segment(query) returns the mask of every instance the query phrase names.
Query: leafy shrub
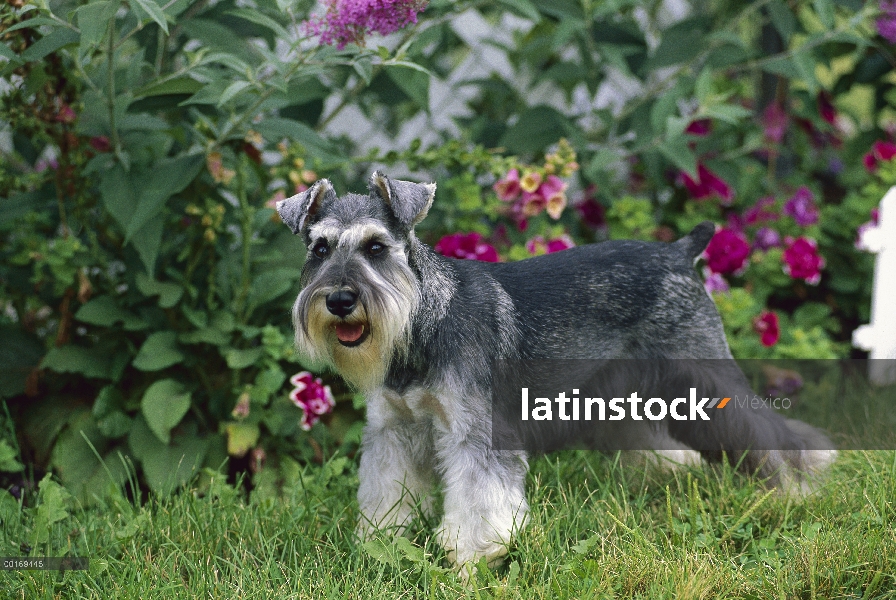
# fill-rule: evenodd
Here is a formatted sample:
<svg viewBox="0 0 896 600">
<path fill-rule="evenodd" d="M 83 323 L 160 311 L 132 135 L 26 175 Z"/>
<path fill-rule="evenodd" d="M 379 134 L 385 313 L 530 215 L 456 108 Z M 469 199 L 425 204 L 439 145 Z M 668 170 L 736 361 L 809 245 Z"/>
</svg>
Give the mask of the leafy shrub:
<svg viewBox="0 0 896 600">
<path fill-rule="evenodd" d="M 202 466 L 217 468 L 230 456 L 232 468 L 255 471 L 260 489 L 274 491 L 300 461 L 355 447 L 362 399 L 330 377 L 335 409 L 307 433 L 313 402 L 299 397 L 313 381 L 293 353 L 289 317 L 304 248 L 276 218 L 272 204 L 326 175 L 340 190 L 361 189 L 372 164 L 386 164 L 395 172 L 424 173 L 439 183 L 438 200 L 419 234 L 448 255 L 512 260 L 592 241 L 622 238 L 671 240 L 708 218 L 722 227 L 707 256 L 707 274 L 736 356 L 843 357 L 852 328 L 867 320 L 871 258 L 854 247 L 856 231 L 896 175 L 884 128 L 892 122 L 894 89 L 886 14 L 856 0 L 695 2 L 691 15 L 669 24 L 659 2 L 508 0 L 499 3 L 434 1 L 385 46 L 375 47 L 370 32 L 395 30 L 376 15 L 348 30 L 336 3 L 327 3 L 308 24 L 312 4 L 303 0 L 210 3 L 100 0 L 5 9 L 0 19 L 5 93 L 1 117 L 11 141 L 0 170 L 1 279 L 2 396 L 9 399 L 28 462 L 53 469 L 82 497 L 101 494 L 110 477 L 120 484 L 134 465 L 152 490 L 169 490 Z M 430 79 L 448 79 L 474 90 L 467 115 L 434 134 L 440 142 L 384 152 L 327 133 L 327 126 L 350 104 L 395 135 L 403 123 L 431 112 Z M 471 50 L 452 24 L 466 10 L 499 27 L 514 23 L 503 51 L 510 72 L 469 80 L 454 70 Z M 620 90 L 613 105 L 599 99 L 614 86 Z"/>
</svg>

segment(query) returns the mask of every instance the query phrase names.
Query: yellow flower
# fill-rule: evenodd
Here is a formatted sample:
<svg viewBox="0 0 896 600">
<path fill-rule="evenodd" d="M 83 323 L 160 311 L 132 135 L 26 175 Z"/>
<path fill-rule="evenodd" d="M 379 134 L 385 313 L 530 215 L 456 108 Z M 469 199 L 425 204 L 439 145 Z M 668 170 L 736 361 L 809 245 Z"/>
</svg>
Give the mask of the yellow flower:
<svg viewBox="0 0 896 600">
<path fill-rule="evenodd" d="M 528 192 L 536 192 L 542 181 L 542 175 L 536 171 L 529 171 L 524 174 L 520 181 L 520 186 L 523 191 Z"/>
</svg>

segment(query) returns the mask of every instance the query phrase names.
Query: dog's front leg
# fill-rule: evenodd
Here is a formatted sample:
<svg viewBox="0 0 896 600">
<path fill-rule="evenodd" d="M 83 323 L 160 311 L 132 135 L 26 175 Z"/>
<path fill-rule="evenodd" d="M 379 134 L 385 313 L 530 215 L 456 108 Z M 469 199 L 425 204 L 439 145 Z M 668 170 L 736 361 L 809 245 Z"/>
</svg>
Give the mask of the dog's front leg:
<svg viewBox="0 0 896 600">
<path fill-rule="evenodd" d="M 525 496 L 525 477 L 527 470 L 525 454 L 521 452 L 492 450 L 488 436 L 460 436 L 447 432 L 436 440 L 439 463 L 438 467 L 444 486 L 444 518 L 439 531 L 439 541 L 446 551 L 450 562 L 462 568 L 484 557 L 490 566 L 498 564 L 506 552 L 513 532 L 525 524 L 528 508 Z"/>
<path fill-rule="evenodd" d="M 397 527 L 400 535 L 409 523 L 418 504 L 426 515 L 431 510 L 431 493 L 434 481 L 431 459 L 433 453 L 431 429 L 428 423 L 406 421 L 396 418 L 371 418 L 364 432 L 359 471 L 358 501 L 361 514 L 358 525 L 358 533 L 363 538 L 373 530 Z M 370 415 L 371 406 L 369 402 L 368 411 Z"/>
</svg>

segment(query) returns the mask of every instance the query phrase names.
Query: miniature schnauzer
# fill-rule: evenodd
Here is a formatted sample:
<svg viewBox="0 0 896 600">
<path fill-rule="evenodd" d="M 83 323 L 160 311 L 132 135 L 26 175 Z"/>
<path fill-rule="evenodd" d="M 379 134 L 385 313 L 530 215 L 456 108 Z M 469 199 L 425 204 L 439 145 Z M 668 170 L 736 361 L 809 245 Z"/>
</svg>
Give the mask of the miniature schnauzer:
<svg viewBox="0 0 896 600">
<path fill-rule="evenodd" d="M 491 423 L 493 366 L 495 359 L 731 359 L 721 320 L 693 265 L 715 231 L 712 223 L 703 223 L 676 243 L 615 241 L 583 246 L 514 263 L 485 263 L 444 258 L 417 239 L 414 229 L 431 207 L 437 186 L 393 180 L 375 171 L 369 181 L 369 194 L 338 196 L 327 179 L 276 205 L 283 222 L 304 239 L 308 251 L 293 312 L 297 348 L 312 365 L 331 367 L 367 398 L 367 418 L 359 470 L 360 534 L 387 527 L 405 528 L 418 505 L 430 511 L 432 487 L 442 482 L 445 514 L 437 535 L 451 562 L 461 567 L 484 558 L 490 565 L 500 561 L 514 531 L 524 525 L 528 509 L 524 488 L 529 451 L 494 448 Z M 806 475 L 825 467 L 835 454 L 809 449 L 827 441 L 813 428 L 766 411 L 731 411 L 701 428 L 650 423 L 635 434 L 650 438 L 678 463 L 705 458 L 741 457 L 741 468 L 768 478 L 772 486 L 801 488 Z M 600 435 L 613 436 L 613 429 L 602 429 Z"/>
</svg>

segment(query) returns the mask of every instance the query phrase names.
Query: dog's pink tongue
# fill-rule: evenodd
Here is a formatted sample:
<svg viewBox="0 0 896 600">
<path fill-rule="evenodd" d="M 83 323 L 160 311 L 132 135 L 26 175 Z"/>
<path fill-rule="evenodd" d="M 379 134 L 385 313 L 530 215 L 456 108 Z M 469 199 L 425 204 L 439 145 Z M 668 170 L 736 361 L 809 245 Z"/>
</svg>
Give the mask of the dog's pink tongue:
<svg viewBox="0 0 896 600">
<path fill-rule="evenodd" d="M 355 342 L 362 336 L 364 329 L 364 324 L 355 324 L 337 323 L 335 326 L 337 337 L 341 342 Z"/>
</svg>

